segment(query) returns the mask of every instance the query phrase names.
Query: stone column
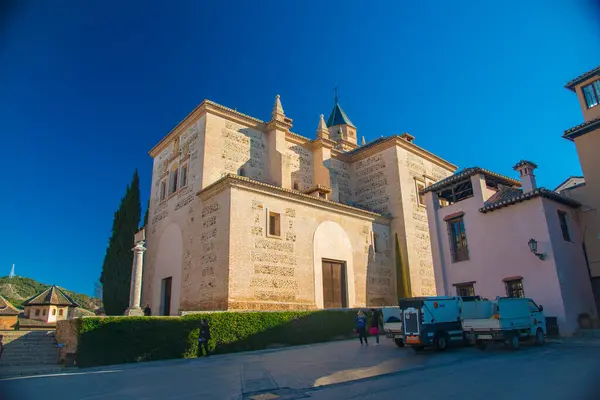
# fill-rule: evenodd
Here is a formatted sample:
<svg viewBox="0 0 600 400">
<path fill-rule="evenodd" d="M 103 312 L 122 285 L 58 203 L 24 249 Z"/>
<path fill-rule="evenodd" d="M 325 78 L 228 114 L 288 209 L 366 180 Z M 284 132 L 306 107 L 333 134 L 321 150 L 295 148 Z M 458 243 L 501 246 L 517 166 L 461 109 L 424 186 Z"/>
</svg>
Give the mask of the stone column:
<svg viewBox="0 0 600 400">
<path fill-rule="evenodd" d="M 125 313 L 126 316 L 143 316 L 144 313 L 140 306 L 142 282 L 143 262 L 143 256 L 146 249 L 144 246 L 145 242 L 145 233 L 144 229 L 142 229 L 136 233 L 134 238 L 135 244 L 134 248 L 132 250 L 134 254 L 133 260 L 131 281 L 130 290 L 130 297 L 129 306 Z"/>
</svg>

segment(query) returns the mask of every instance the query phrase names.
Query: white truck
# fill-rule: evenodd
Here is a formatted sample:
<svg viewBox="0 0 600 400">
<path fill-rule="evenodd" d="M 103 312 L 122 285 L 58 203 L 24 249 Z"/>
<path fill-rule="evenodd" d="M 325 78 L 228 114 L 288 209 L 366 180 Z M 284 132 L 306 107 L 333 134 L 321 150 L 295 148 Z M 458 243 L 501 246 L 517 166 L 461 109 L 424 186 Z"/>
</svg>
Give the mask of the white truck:
<svg viewBox="0 0 600 400">
<path fill-rule="evenodd" d="M 382 307 L 383 330 L 387 338 L 393 339 L 396 345 L 400 347 L 404 347 L 404 339 L 402 331 L 401 314 L 399 307 Z"/>
<path fill-rule="evenodd" d="M 420 297 L 400 299 L 399 304 L 401 316 L 403 343 L 416 351 L 420 351 L 426 347 L 432 346 L 438 351 L 444 351 L 450 343 L 466 343 L 461 322 L 464 304 L 481 300 L 478 296 L 466 297 L 450 296 L 440 296 L 436 297 Z"/>
<path fill-rule="evenodd" d="M 485 300 L 464 304 L 465 311 L 472 317 L 462 319 L 462 328 L 467 339 L 479 348 L 484 350 L 488 342 L 503 342 L 515 349 L 520 348 L 520 342 L 524 339 L 530 339 L 537 345 L 543 345 L 545 341 L 546 329 L 546 322 L 542 306 L 538 306 L 534 301 L 528 298 L 514 298 L 498 297 L 495 301 Z"/>
</svg>

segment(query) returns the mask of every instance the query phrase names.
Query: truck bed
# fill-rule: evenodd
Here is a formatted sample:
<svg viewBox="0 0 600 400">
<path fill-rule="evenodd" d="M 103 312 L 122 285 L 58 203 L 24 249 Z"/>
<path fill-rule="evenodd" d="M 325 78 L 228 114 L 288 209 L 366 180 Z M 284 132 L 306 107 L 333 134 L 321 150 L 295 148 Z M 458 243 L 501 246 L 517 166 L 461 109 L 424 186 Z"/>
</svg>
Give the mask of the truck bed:
<svg viewBox="0 0 600 400">
<path fill-rule="evenodd" d="M 529 319 L 527 318 L 503 318 L 495 319 L 497 318 L 475 319 L 464 319 L 462 322 L 463 330 L 468 332 L 471 331 L 477 332 L 517 330 L 529 328 Z"/>
</svg>

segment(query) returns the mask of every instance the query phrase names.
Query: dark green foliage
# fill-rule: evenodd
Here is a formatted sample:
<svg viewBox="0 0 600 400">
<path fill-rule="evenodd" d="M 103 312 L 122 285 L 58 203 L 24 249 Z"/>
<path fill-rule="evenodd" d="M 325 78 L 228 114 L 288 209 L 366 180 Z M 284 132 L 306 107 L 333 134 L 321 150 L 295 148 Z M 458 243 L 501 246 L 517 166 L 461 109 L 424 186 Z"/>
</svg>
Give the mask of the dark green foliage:
<svg viewBox="0 0 600 400">
<path fill-rule="evenodd" d="M 341 311 L 290 312 L 220 312 L 190 315 L 178 318 L 170 317 L 126 317 L 86 318 L 79 320 L 79 339 L 77 355 L 77 363 L 81 367 L 166 359 L 195 357 L 197 352 L 200 319 L 208 319 L 211 330 L 210 350 L 217 354 L 253 350 L 265 349 L 271 346 L 308 344 L 329 341 L 339 338 L 352 336 L 355 320 L 355 310 Z"/>
<path fill-rule="evenodd" d="M 150 201 L 148 201 L 148 204 L 145 213 L 143 223 L 143 227 L 147 227 L 148 223 L 149 211 Z"/>
<path fill-rule="evenodd" d="M 30 298 L 46 289 L 51 285 L 38 282 L 36 280 L 29 278 L 17 276 L 10 278 L 8 276 L 0 278 L 0 295 L 4 296 L 9 301 L 15 306 L 20 307 L 24 301 Z M 76 302 L 83 308 L 90 310 L 94 310 L 102 306 L 100 299 L 92 298 L 84 294 L 77 293 L 61 288 Z"/>
<path fill-rule="evenodd" d="M 103 264 L 101 278 L 103 293 L 103 301 L 105 312 L 109 315 L 122 315 L 128 306 L 129 300 L 129 293 L 133 255 L 132 251 L 134 234 L 138 230 L 141 214 L 139 183 L 139 177 L 136 169 L 131 184 L 127 188 L 126 193 L 121 202 L 119 209 L 115 212 L 112 231 Z"/>
<path fill-rule="evenodd" d="M 397 294 L 399 298 L 404 298 L 411 297 L 412 293 L 411 291 L 410 278 L 408 269 L 404 267 L 398 237 L 396 233 L 395 238 L 396 267 L 397 285 Z"/>
</svg>

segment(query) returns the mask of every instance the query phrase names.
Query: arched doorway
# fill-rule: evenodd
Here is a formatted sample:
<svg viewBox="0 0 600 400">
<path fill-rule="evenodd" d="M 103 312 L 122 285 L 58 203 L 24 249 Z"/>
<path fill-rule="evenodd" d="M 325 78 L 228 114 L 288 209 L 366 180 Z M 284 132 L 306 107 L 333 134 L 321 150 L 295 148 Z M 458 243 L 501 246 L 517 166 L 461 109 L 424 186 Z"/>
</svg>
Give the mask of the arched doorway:
<svg viewBox="0 0 600 400">
<path fill-rule="evenodd" d="M 355 306 L 355 290 L 353 254 L 351 242 L 345 230 L 338 224 L 332 221 L 325 221 L 318 226 L 314 235 L 314 260 L 315 303 L 318 308 L 342 308 Z"/>
</svg>

